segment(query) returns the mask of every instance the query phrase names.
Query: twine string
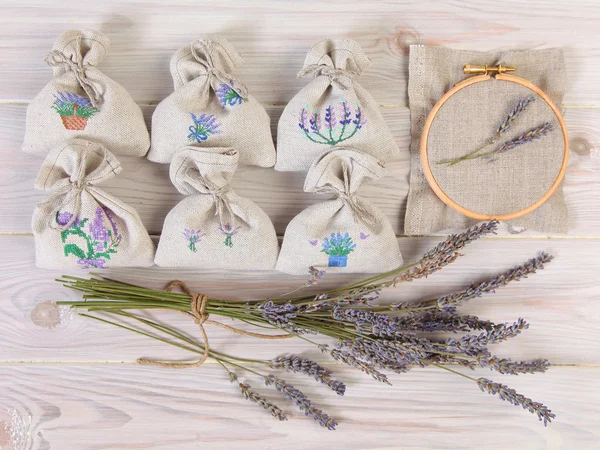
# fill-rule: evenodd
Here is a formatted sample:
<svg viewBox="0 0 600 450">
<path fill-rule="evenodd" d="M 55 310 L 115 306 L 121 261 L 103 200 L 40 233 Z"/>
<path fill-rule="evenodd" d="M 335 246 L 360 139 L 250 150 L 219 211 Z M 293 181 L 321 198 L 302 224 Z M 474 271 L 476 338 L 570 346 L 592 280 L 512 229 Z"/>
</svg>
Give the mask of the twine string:
<svg viewBox="0 0 600 450">
<path fill-rule="evenodd" d="M 190 368 L 202 366 L 210 355 L 210 346 L 208 336 L 204 327 L 205 324 L 211 324 L 223 328 L 241 335 L 269 340 L 276 340 L 294 337 L 294 334 L 269 335 L 242 330 L 210 319 L 210 315 L 206 310 L 209 299 L 207 295 L 192 291 L 186 283 L 180 280 L 172 280 L 167 287 L 166 292 L 170 292 L 177 287 L 192 298 L 190 301 L 191 312 L 183 312 L 187 315 L 191 315 L 201 331 L 204 347 L 204 351 L 201 357 L 196 361 L 187 362 L 171 361 L 163 361 L 147 358 L 139 358 L 136 363 L 147 365 L 153 365 L 161 367 L 176 368 Z"/>
<path fill-rule="evenodd" d="M 351 192 L 350 187 L 350 181 L 351 171 L 347 163 L 343 163 L 342 165 L 344 189 L 341 190 L 330 184 L 315 189 L 314 192 L 318 194 L 332 194 L 336 196 L 342 201 L 344 205 L 349 207 L 354 219 L 357 224 L 360 220 L 367 225 L 374 226 L 378 223 L 377 218 L 372 209 L 368 207 L 366 203 L 359 197 Z"/>
<path fill-rule="evenodd" d="M 209 44 L 202 40 L 197 40 L 190 46 L 191 54 L 196 60 L 205 70 L 210 80 L 211 78 L 210 85 L 215 89 L 219 87 L 213 85 L 213 79 L 217 79 L 220 84 L 225 84 L 235 91 L 243 100 L 247 100 L 248 94 L 246 86 L 238 79 L 215 67 L 214 60 L 212 54 L 212 50 Z M 199 49 L 203 51 L 203 55 L 199 53 Z"/>
<path fill-rule="evenodd" d="M 87 77 L 86 70 L 89 66 L 84 65 L 81 53 L 81 37 L 78 37 L 76 41 L 76 52 L 73 59 L 66 56 L 62 51 L 54 50 L 45 55 L 44 60 L 49 66 L 53 67 L 64 66 L 67 70 L 71 70 L 73 72 L 78 83 L 85 93 L 94 107 L 96 107 L 104 101 L 97 83 L 92 81 Z"/>
<path fill-rule="evenodd" d="M 325 64 L 313 64 L 304 68 L 298 73 L 297 78 L 303 78 L 309 76 L 317 77 L 318 76 L 327 76 L 329 79 L 331 84 L 335 85 L 341 89 L 348 90 L 352 88 L 352 79 L 354 76 L 359 74 L 359 72 L 343 69 L 338 69 Z"/>
</svg>

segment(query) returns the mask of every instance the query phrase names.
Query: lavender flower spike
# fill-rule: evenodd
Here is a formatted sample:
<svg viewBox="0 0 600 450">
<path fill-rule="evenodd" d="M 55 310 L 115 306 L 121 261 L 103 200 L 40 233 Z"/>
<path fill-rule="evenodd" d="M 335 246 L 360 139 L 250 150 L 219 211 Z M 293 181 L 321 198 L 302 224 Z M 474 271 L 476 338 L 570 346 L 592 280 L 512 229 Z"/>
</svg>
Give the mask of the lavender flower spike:
<svg viewBox="0 0 600 450">
<path fill-rule="evenodd" d="M 285 382 L 286 381 L 270 375 L 265 378 L 265 383 L 267 386 L 274 385 L 277 390 L 290 400 L 294 401 L 300 410 L 304 411 L 305 415 L 312 416 L 314 420 L 318 421 L 321 426 L 330 430 L 334 430 L 338 423 L 328 415 L 321 410 L 317 409 L 307 397 L 304 393 Z"/>
<path fill-rule="evenodd" d="M 500 125 L 497 130 L 496 134 L 498 137 L 502 134 L 506 133 L 511 127 L 513 123 L 517 118 L 536 98 L 532 95 L 520 99 L 504 120 Z"/>
<path fill-rule="evenodd" d="M 247 384 L 238 382 L 237 377 L 234 373 L 230 372 L 229 377 L 231 382 L 237 382 L 241 392 L 244 396 L 244 397 L 252 402 L 256 403 L 271 413 L 271 415 L 281 421 L 287 420 L 287 418 L 284 414 L 282 410 L 273 403 L 267 400 L 251 389 L 251 386 Z"/>
<path fill-rule="evenodd" d="M 485 378 L 477 378 L 477 383 L 481 390 L 490 394 L 498 396 L 501 400 L 506 401 L 516 406 L 521 406 L 533 414 L 537 415 L 540 421 L 543 421 L 546 427 L 548 422 L 549 422 L 557 416 L 549 409 L 541 403 L 535 402 L 512 389 L 507 386 L 497 383 Z"/>
<path fill-rule="evenodd" d="M 269 366 L 274 369 L 281 368 L 288 372 L 303 373 L 312 377 L 316 380 L 326 385 L 339 395 L 343 396 L 345 392 L 346 386 L 341 382 L 331 378 L 332 372 L 328 369 L 324 368 L 314 361 L 306 359 L 302 359 L 295 355 L 288 356 L 280 356 L 270 361 Z"/>
</svg>

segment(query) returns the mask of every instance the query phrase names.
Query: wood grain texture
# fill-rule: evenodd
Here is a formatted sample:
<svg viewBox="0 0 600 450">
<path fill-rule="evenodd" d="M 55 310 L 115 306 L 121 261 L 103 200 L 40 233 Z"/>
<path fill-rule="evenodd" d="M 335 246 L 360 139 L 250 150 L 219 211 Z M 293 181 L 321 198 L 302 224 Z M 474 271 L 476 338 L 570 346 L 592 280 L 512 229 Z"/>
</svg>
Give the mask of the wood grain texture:
<svg viewBox="0 0 600 450">
<path fill-rule="evenodd" d="M 370 3 L 340 1 L 324 2 L 313 0 L 300 3 L 259 0 L 249 5 L 233 0 L 211 3 L 186 0 L 175 4 L 158 2 L 147 8 L 140 2 L 119 2 L 67 1 L 52 5 L 43 3 L 43 20 L 35 1 L 20 2 L 11 0 L 4 2 L 0 27 L 3 31 L 0 43 L 4 51 L 0 55 L 0 99 L 30 100 L 49 79 L 50 71 L 41 60 L 60 31 L 75 27 L 91 27 L 107 33 L 112 41 L 110 52 L 101 67 L 104 72 L 125 86 L 137 101 L 158 102 L 172 92 L 172 82 L 168 69 L 169 60 L 175 50 L 204 34 L 219 33 L 224 34 L 247 61 L 237 73 L 257 99 L 266 104 L 284 105 L 308 81 L 295 79 L 307 52 L 314 43 L 326 37 L 351 37 L 361 44 L 372 61 L 372 67 L 359 79 L 379 103 L 405 106 L 407 102 L 408 44 L 441 45 L 476 50 L 564 47 L 570 87 L 565 98 L 567 104 L 600 105 L 600 87 L 595 78 L 600 52 L 597 30 L 600 26 L 600 11 L 594 2 L 579 0 L 566 5 L 562 2 L 537 0 L 525 4 L 515 1 L 472 1 L 468 3 L 405 0 Z"/>
<path fill-rule="evenodd" d="M 596 404 L 600 401 L 600 393 L 594 380 L 600 376 L 600 367 L 581 368 L 557 367 L 542 375 L 513 377 L 501 376 L 495 380 L 511 385 L 517 391 L 547 404 L 557 415 L 557 419 L 546 428 L 527 412 L 481 392 L 474 383 L 452 374 L 433 369 L 422 369 L 392 377 L 392 387 L 379 384 L 363 375 L 335 366 L 336 375 L 348 382 L 348 389 L 345 397 L 339 397 L 307 378 L 285 374 L 286 380 L 305 392 L 317 405 L 339 421 L 338 431 L 324 430 L 272 390 L 261 385 L 257 377 L 241 378 L 283 409 L 289 417 L 288 422 L 278 422 L 257 406 L 243 399 L 236 386 L 229 383 L 222 368 L 206 365 L 196 370 L 181 370 L 113 365 L 78 366 L 79 365 L 3 365 L 0 380 L 0 410 L 6 409 L 0 420 L 13 429 L 15 436 L 35 449 L 54 448 L 63 450 L 122 449 L 130 448 L 175 450 L 209 448 L 214 449 L 331 449 L 390 449 L 394 448 L 431 449 L 596 449 L 600 443 Z M 474 376 L 488 376 L 488 372 L 476 371 Z"/>
<path fill-rule="evenodd" d="M 600 209 L 590 206 L 600 204 L 600 110 L 568 109 L 565 117 L 573 145 L 572 160 L 565 180 L 564 189 L 570 217 L 570 235 L 600 236 Z M 0 232 L 24 232 L 30 229 L 31 214 L 37 202 L 45 198 L 45 194 L 32 188 L 41 163 L 41 157 L 28 155 L 19 151 L 24 133 L 25 105 L 0 105 L 0 132 L 2 136 L 0 155 L 3 163 L 0 167 L 0 214 L 5 218 L 0 224 Z M 155 164 L 143 158 L 118 157 L 124 168 L 118 176 L 101 185 L 105 190 L 136 208 L 150 233 L 159 234 L 166 214 L 184 197 L 178 193 L 169 180 L 168 165 Z M 303 192 L 305 173 L 276 172 L 272 169 L 245 167 L 238 170 L 232 184 L 236 192 L 256 202 L 272 219 L 278 234 L 282 235 L 291 219 L 309 205 L 322 201 L 324 197 Z M 381 108 L 382 112 L 402 152 L 400 159 L 388 163 L 386 177 L 361 188 L 360 194 L 371 201 L 386 214 L 397 234 L 402 234 L 408 189 L 409 170 L 410 116 L 408 108 Z M 269 107 L 268 111 L 271 117 L 274 136 L 282 107 Z M 144 110 L 148 123 L 154 108 L 147 106 Z M 538 234 L 529 230 L 526 234 L 533 235 Z"/>
<path fill-rule="evenodd" d="M 600 280 L 600 90 L 597 75 L 600 59 L 600 10 L 596 1 L 476 0 L 461 2 L 431 0 L 298 2 L 225 0 L 215 3 L 184 0 L 169 2 L 67 0 L 51 3 L 38 0 L 4 0 L 0 18 L 0 306 L 0 449 L 263 449 L 267 448 L 562 449 L 600 449 L 600 391 L 596 387 L 600 372 Z M 219 367 L 210 362 L 198 370 L 173 371 L 133 365 L 137 357 L 188 358 L 167 345 L 77 316 L 52 302 L 76 297 L 51 280 L 62 273 L 35 269 L 30 229 L 31 211 L 45 195 L 32 189 L 42 159 L 21 153 L 26 105 L 49 80 L 51 71 L 41 60 L 61 31 L 78 27 L 93 27 L 108 34 L 113 44 L 101 69 L 128 89 L 149 120 L 156 104 L 173 91 L 167 63 L 176 49 L 204 34 L 222 33 L 247 60 L 237 74 L 269 112 L 274 136 L 282 108 L 308 81 L 295 78 L 310 46 L 326 37 L 350 37 L 360 42 L 373 64 L 358 81 L 373 94 L 403 154 L 389 165 L 387 177 L 360 190 L 362 194 L 385 212 L 398 235 L 402 235 L 409 170 L 410 122 L 407 93 L 409 44 L 427 44 L 474 50 L 500 50 L 564 47 L 567 66 L 566 120 L 573 150 L 564 186 L 570 217 L 570 235 L 551 237 L 526 233 L 484 239 L 470 246 L 460 260 L 436 275 L 384 292 L 382 301 L 422 299 L 453 291 L 524 261 L 544 249 L 558 258 L 541 273 L 463 306 L 463 311 L 503 323 L 523 316 L 532 326 L 520 337 L 494 347 L 496 354 L 520 359 L 549 358 L 554 365 L 545 375 L 510 377 L 479 370 L 474 374 L 505 383 L 552 408 L 558 419 L 546 429 L 526 412 L 484 394 L 470 381 L 439 370 L 425 369 L 391 377 L 392 389 L 329 361 L 303 341 L 259 342 L 207 326 L 212 346 L 226 352 L 266 359 L 288 351 L 326 362 L 349 387 L 343 399 L 302 377 L 284 376 L 340 421 L 339 432 L 325 432 L 254 378 L 246 380 L 289 413 L 290 421 L 279 424 L 254 405 L 244 400 Z M 109 270 L 110 275 L 160 289 L 172 278 L 181 278 L 211 295 L 236 299 L 257 298 L 294 289 L 306 279 L 277 273 L 150 269 Z M 125 170 L 102 187 L 135 207 L 152 234 L 160 234 L 165 215 L 182 199 L 168 180 L 168 167 L 139 158 L 120 158 Z M 272 219 L 280 236 L 294 215 L 322 198 L 302 192 L 304 173 L 279 173 L 269 169 L 241 168 L 235 176 L 234 189 L 258 203 Z M 435 237 L 398 239 L 406 261 L 413 261 L 439 240 Z M 161 312 L 152 315 L 197 336 L 197 327 L 183 315 Z M 320 286 L 336 286 L 356 277 L 330 275 Z"/>
<path fill-rule="evenodd" d="M 453 292 L 524 262 L 543 250 L 557 256 L 546 269 L 530 278 L 498 290 L 496 294 L 473 301 L 463 307 L 462 311 L 500 322 L 512 322 L 521 316 L 531 323 L 531 328 L 517 339 L 503 343 L 493 348 L 499 355 L 522 359 L 546 358 L 557 364 L 600 364 L 600 337 L 597 332 L 600 327 L 600 305 L 597 301 L 600 240 L 518 240 L 512 245 L 502 244 L 502 239 L 490 238 L 473 243 L 464 250 L 465 256 L 450 266 L 426 279 L 398 286 L 383 292 L 382 301 L 421 300 Z M 52 308 L 45 302 L 79 298 L 76 293 L 65 290 L 52 280 L 63 273 L 34 268 L 33 239 L 27 236 L 0 237 L 0 251 L 4 256 L 0 269 L 7 277 L 0 282 L 5 301 L 0 302 L 0 323 L 4 332 L 0 334 L 3 361 L 133 361 L 142 355 L 163 358 L 188 358 L 192 356 L 159 342 Z M 265 297 L 285 293 L 305 283 L 306 277 L 285 275 L 274 271 L 258 272 L 231 272 L 215 270 L 167 269 L 155 267 L 151 269 L 109 269 L 108 274 L 128 282 L 161 289 L 174 278 L 183 279 L 196 289 L 212 297 L 240 300 Z M 285 351 L 301 352 L 319 360 L 325 360 L 321 353 L 303 341 L 293 340 L 272 343 L 239 336 L 215 327 L 208 327 L 212 347 L 229 353 L 270 359 Z M 405 261 L 414 261 L 439 241 L 434 238 L 404 238 L 399 241 Z M 174 324 L 196 337 L 200 334 L 192 321 L 179 313 L 154 313 L 157 318 Z M 338 286 L 358 276 L 330 276 L 322 280 L 321 288 Z M 83 271 L 73 271 L 69 274 L 81 276 Z"/>
</svg>

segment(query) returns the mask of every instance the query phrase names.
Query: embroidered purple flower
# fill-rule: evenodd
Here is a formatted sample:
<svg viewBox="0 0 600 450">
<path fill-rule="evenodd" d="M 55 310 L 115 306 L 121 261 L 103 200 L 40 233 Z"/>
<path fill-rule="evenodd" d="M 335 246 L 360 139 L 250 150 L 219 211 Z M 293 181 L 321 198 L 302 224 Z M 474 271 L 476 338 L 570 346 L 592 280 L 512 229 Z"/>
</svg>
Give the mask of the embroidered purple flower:
<svg viewBox="0 0 600 450">
<path fill-rule="evenodd" d="M 347 232 L 343 236 L 339 231 L 337 234 L 331 233 L 330 237 L 324 238 L 322 245 L 323 249 L 321 251 L 331 256 L 346 256 L 352 252 L 356 248 L 356 244 L 352 240 L 352 239 Z"/>
<path fill-rule="evenodd" d="M 342 99 L 339 105 L 341 118 L 340 123 L 342 125 L 346 125 L 350 124 L 352 120 L 351 119 L 352 113 L 350 109 L 347 105 L 346 101 Z"/>
<path fill-rule="evenodd" d="M 88 118 L 100 111 L 93 106 L 90 100 L 86 98 L 70 92 L 59 92 L 54 96 L 55 100 L 52 107 L 59 115 L 64 117 L 69 116 L 76 116 L 84 118 Z"/>
<path fill-rule="evenodd" d="M 64 254 L 67 258 L 72 255 L 77 257 L 77 262 L 82 268 L 87 269 L 91 267 L 96 268 L 106 268 L 105 263 L 110 259 L 113 254 L 117 253 L 117 248 L 121 242 L 122 236 L 118 235 L 116 223 L 109 209 L 98 206 L 95 212 L 94 218 L 89 224 L 87 234 L 84 228 L 90 219 L 86 218 L 80 220 L 78 216 L 72 223 L 70 227 L 61 231 L 61 240 L 64 245 Z M 58 224 L 64 227 L 72 220 L 73 214 L 66 211 L 56 215 L 56 220 Z M 104 221 L 105 216 L 107 218 L 112 228 L 106 228 Z M 80 246 L 77 240 L 82 241 Z"/>
<path fill-rule="evenodd" d="M 352 137 L 367 123 L 358 104 L 356 105 L 356 109 L 354 112 L 347 104 L 343 98 L 337 106 L 339 113 L 339 117 L 336 113 L 336 105 L 330 104 L 326 106 L 322 112 L 314 111 L 309 117 L 308 110 L 308 105 L 304 107 L 300 113 L 299 126 L 303 135 L 313 142 L 328 145 L 335 145 Z M 322 115 L 325 125 L 322 124 Z"/>
<path fill-rule="evenodd" d="M 231 86 L 223 82 L 216 90 L 216 94 L 219 101 L 223 107 L 229 106 L 233 106 L 241 104 L 244 100 L 238 92 Z"/>
<path fill-rule="evenodd" d="M 121 235 L 119 235 L 117 225 L 115 220 L 113 216 L 113 212 L 108 208 L 107 207 L 103 207 L 103 209 L 104 213 L 110 224 L 112 228 L 112 235 L 120 241 L 121 239 Z"/>
<path fill-rule="evenodd" d="M 206 236 L 206 234 L 200 232 L 202 230 L 185 229 L 183 234 L 184 234 L 185 239 L 189 242 L 188 248 L 193 252 L 197 252 L 196 243 L 200 241 L 202 237 Z"/>
<path fill-rule="evenodd" d="M 217 120 L 217 119 L 214 115 L 202 114 L 198 116 L 190 112 L 190 115 L 195 125 L 189 127 L 190 134 L 187 136 L 190 141 L 200 143 L 207 140 L 212 134 L 220 134 L 221 130 L 217 129 L 222 125 Z"/>
<path fill-rule="evenodd" d="M 104 213 L 102 208 L 98 205 L 96 212 L 94 220 L 90 223 L 89 228 L 90 233 L 95 241 L 104 242 L 108 241 L 109 235 L 108 231 L 104 225 Z"/>
<path fill-rule="evenodd" d="M 229 247 L 233 247 L 232 237 L 239 232 L 237 231 L 242 227 L 240 226 L 239 226 L 234 229 L 232 225 L 228 223 L 223 226 L 222 225 L 219 229 L 226 237 L 225 241 L 224 242 L 225 246 Z"/>
<path fill-rule="evenodd" d="M 59 225 L 64 226 L 68 224 L 71 220 L 73 218 L 73 214 L 67 211 L 63 211 L 65 212 L 57 212 L 56 219 L 56 221 Z M 74 223 L 79 222 L 77 218 L 74 222 Z"/>
<path fill-rule="evenodd" d="M 102 258 L 91 259 L 83 258 L 77 261 L 77 264 L 82 265 L 83 270 L 84 269 L 95 268 L 99 269 L 103 269 L 108 268 L 104 266 L 106 260 Z"/>
</svg>

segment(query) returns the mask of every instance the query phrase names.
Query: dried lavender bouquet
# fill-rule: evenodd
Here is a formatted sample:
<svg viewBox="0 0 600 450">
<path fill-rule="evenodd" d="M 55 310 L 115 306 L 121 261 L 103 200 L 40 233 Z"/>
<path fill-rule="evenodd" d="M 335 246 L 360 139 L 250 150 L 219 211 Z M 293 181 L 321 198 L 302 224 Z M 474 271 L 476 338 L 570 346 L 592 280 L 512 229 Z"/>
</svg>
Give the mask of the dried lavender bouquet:
<svg viewBox="0 0 600 450">
<path fill-rule="evenodd" d="M 83 293 L 83 300 L 58 303 L 102 315 L 85 313 L 81 315 L 165 342 L 200 356 L 198 360 L 191 362 L 160 361 L 142 358 L 137 362 L 170 367 L 198 367 L 209 357 L 221 365 L 246 398 L 262 407 L 279 420 L 287 420 L 284 411 L 262 396 L 247 383 L 238 381 L 238 373 L 244 372 L 273 387 L 323 427 L 334 430 L 338 422 L 315 406 L 304 393 L 281 378 L 265 371 L 303 372 L 342 396 L 346 385 L 332 377 L 332 372 L 316 362 L 293 355 L 280 356 L 270 360 L 248 359 L 222 353 L 211 348 L 203 325 L 213 324 L 241 334 L 267 339 L 299 338 L 317 347 L 332 358 L 368 374 L 378 381 L 389 384 L 385 371 L 404 373 L 414 367 L 434 366 L 475 383 L 480 389 L 533 413 L 546 425 L 556 416 L 544 405 L 519 394 L 507 386 L 482 378 L 474 378 L 462 372 L 460 368 L 486 367 L 503 374 L 519 374 L 543 372 L 550 366 L 547 360 L 513 361 L 493 356 L 487 346 L 517 336 L 529 326 L 521 317 L 514 324 L 500 324 L 459 313 L 458 307 L 470 300 L 494 291 L 512 281 L 517 281 L 543 268 L 552 258 L 546 253 L 489 280 L 474 284 L 461 291 L 416 303 L 400 302 L 384 305 L 375 303 L 382 289 L 428 276 L 456 260 L 464 247 L 475 239 L 495 232 L 497 221 L 491 221 L 450 237 L 425 254 L 417 263 L 318 294 L 300 295 L 301 288 L 278 297 L 242 302 L 218 299 L 190 291 L 184 283 L 176 282 L 167 291 L 153 290 L 97 276 L 88 279 L 66 276 L 57 280 L 67 287 Z M 169 309 L 182 312 L 194 319 L 199 326 L 203 340 L 200 342 L 171 327 L 131 312 L 131 310 Z M 241 330 L 211 319 L 217 316 L 234 319 L 253 325 L 257 331 Z M 425 337 L 430 333 L 442 331 L 465 334 L 460 337 L 443 340 Z M 323 277 L 324 272 L 311 268 L 311 277 L 303 287 L 313 286 Z M 335 347 L 313 341 L 313 335 L 324 335 L 337 340 Z M 280 334 L 265 334 L 264 328 L 271 328 Z M 182 287 L 183 293 L 169 292 L 175 286 Z"/>
</svg>

